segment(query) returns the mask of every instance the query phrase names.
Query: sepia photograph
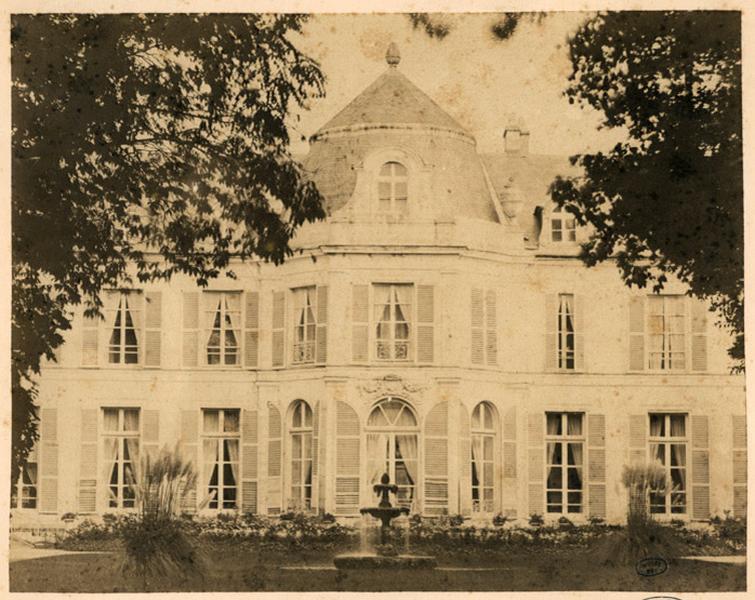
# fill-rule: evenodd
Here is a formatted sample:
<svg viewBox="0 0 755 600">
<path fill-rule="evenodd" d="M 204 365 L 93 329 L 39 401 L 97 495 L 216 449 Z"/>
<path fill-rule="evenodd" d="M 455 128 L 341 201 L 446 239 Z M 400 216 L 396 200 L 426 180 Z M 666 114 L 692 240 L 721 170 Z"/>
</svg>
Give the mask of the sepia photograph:
<svg viewBox="0 0 755 600">
<path fill-rule="evenodd" d="M 637 592 L 636 598 L 747 591 L 747 432 L 745 378 L 745 251 L 742 10 L 623 10 L 500 12 L 256 12 L 253 3 L 238 12 L 167 12 L 8 12 L 9 75 L 10 427 L 6 458 L 9 592 L 43 593 L 246 592 Z"/>
</svg>

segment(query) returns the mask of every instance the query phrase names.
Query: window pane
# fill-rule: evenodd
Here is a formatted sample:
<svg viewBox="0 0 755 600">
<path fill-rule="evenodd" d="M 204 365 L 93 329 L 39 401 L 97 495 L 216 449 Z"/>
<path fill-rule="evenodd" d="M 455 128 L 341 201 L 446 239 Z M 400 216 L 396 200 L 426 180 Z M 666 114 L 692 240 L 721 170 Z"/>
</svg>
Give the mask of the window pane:
<svg viewBox="0 0 755 600">
<path fill-rule="evenodd" d="M 215 433 L 219 432 L 219 410 L 203 410 L 203 430 L 208 433 Z"/>
<path fill-rule="evenodd" d="M 224 426 L 223 428 L 224 432 L 239 432 L 239 410 L 225 410 L 224 413 Z"/>
<path fill-rule="evenodd" d="M 408 193 L 407 192 L 407 182 L 396 182 L 394 186 L 394 191 L 396 199 L 403 199 L 407 198 Z"/>
<path fill-rule="evenodd" d="M 103 426 L 104 430 L 110 432 L 114 432 L 118 430 L 118 409 L 111 409 L 105 408 L 103 414 Z"/>
<path fill-rule="evenodd" d="M 139 427 L 139 409 L 124 409 L 124 431 L 138 431 Z"/>
<path fill-rule="evenodd" d="M 567 414 L 567 435 L 572 436 L 582 436 L 582 414 Z"/>
<path fill-rule="evenodd" d="M 685 430 L 685 421 L 686 423 L 685 415 L 681 414 L 671 414 L 670 417 L 670 435 L 673 437 L 683 437 L 686 435 Z"/>
<path fill-rule="evenodd" d="M 559 443 L 547 443 L 547 456 L 549 464 L 558 465 L 562 464 L 562 445 Z"/>
<path fill-rule="evenodd" d="M 477 430 L 481 429 L 481 418 L 482 404 L 478 404 L 473 411 L 472 416 L 472 420 L 471 424 L 472 428 Z"/>
<path fill-rule="evenodd" d="M 560 413 L 547 413 L 547 435 L 562 435 L 562 421 Z"/>
<path fill-rule="evenodd" d="M 656 460 L 662 465 L 666 465 L 665 456 L 665 445 L 661 444 L 651 444 L 650 449 L 651 459 Z"/>
<path fill-rule="evenodd" d="M 483 456 L 485 460 L 492 461 L 493 459 L 493 437 L 484 437 L 483 440 Z"/>
<path fill-rule="evenodd" d="M 378 182 L 378 195 L 380 200 L 389 200 L 391 196 L 391 186 L 390 182 Z"/>
<path fill-rule="evenodd" d="M 686 455 L 685 448 L 686 448 L 684 444 L 671 444 L 670 449 L 671 467 L 682 467 L 686 465 Z"/>
<path fill-rule="evenodd" d="M 548 489 L 559 489 L 563 487 L 562 472 L 562 468 L 558 467 L 551 467 L 548 472 L 547 485 Z"/>
<path fill-rule="evenodd" d="M 665 437 L 665 415 L 659 414 L 650 414 L 650 435 L 654 437 Z"/>
<path fill-rule="evenodd" d="M 582 490 L 582 479 L 581 468 L 568 468 L 568 490 Z"/>
</svg>

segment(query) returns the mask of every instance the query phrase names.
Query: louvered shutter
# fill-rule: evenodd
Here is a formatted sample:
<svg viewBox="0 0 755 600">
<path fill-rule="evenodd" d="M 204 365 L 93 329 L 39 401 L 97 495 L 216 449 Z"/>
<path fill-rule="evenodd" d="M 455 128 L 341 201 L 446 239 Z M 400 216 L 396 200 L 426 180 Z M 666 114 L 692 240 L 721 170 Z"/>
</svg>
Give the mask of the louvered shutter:
<svg viewBox="0 0 755 600">
<path fill-rule="evenodd" d="M 320 404 L 316 403 L 313 407 L 313 425 L 312 458 L 312 499 L 311 497 L 312 508 L 316 511 L 319 507 L 319 477 L 320 469 L 319 462 L 320 458 L 319 454 L 320 430 L 319 432 L 320 422 Z"/>
<path fill-rule="evenodd" d="M 198 432 L 200 411 L 196 410 L 181 410 L 181 431 L 180 446 L 182 455 L 184 459 L 192 464 L 195 472 L 200 473 L 198 454 L 198 447 L 199 437 Z M 183 511 L 192 513 L 196 511 L 197 507 L 197 490 L 196 483 L 193 487 L 189 488 L 183 501 Z M 199 494 L 200 498 L 200 502 L 204 502 L 207 491 L 202 489 Z"/>
<path fill-rule="evenodd" d="M 244 335 L 244 366 L 248 368 L 257 368 L 259 358 L 258 354 L 259 350 L 259 292 L 255 291 L 246 291 L 244 299 L 245 306 Z"/>
<path fill-rule="evenodd" d="M 280 514 L 282 507 L 282 479 L 281 475 L 282 465 L 282 427 L 281 414 L 277 407 L 268 403 L 268 459 L 267 478 L 266 482 L 267 488 L 267 494 L 268 514 Z"/>
<path fill-rule="evenodd" d="M 545 371 L 554 371 L 557 367 L 557 348 L 558 326 L 558 299 L 556 294 L 545 294 L 545 313 L 544 317 L 545 331 L 544 335 L 545 357 Z"/>
<path fill-rule="evenodd" d="M 693 371 L 707 371 L 707 306 L 701 301 L 692 298 L 691 331 L 691 367 Z"/>
<path fill-rule="evenodd" d="M 484 364 L 484 348 L 485 344 L 484 321 L 484 300 L 483 291 L 478 288 L 472 288 L 471 295 L 471 364 L 480 365 Z"/>
<path fill-rule="evenodd" d="M 200 296 L 199 292 L 183 292 L 183 346 L 182 355 L 183 359 L 182 364 L 186 367 L 195 367 L 198 365 L 199 347 L 199 302 Z"/>
<path fill-rule="evenodd" d="M 425 420 L 424 444 L 425 450 L 424 472 L 425 476 L 424 489 L 424 512 L 428 514 L 447 514 L 448 510 L 448 401 L 443 401 L 435 405 L 429 412 Z"/>
<path fill-rule="evenodd" d="M 369 286 L 365 285 L 354 285 L 352 288 L 352 361 L 358 363 L 364 363 L 368 361 L 369 355 Z"/>
<path fill-rule="evenodd" d="M 258 424 L 257 410 L 242 410 L 241 429 L 241 512 L 256 514 L 258 510 Z"/>
<path fill-rule="evenodd" d="M 580 371 L 585 370 L 585 363 L 584 359 L 585 353 L 585 336 L 586 324 L 584 318 L 584 305 L 582 296 L 573 295 L 573 299 L 574 307 L 573 306 L 574 316 L 575 360 L 575 370 Z"/>
<path fill-rule="evenodd" d="M 710 489 L 709 454 L 709 420 L 707 416 L 701 415 L 691 415 L 692 457 L 692 508 L 691 515 L 693 519 L 708 519 L 710 515 Z"/>
<path fill-rule="evenodd" d="M 420 363 L 432 363 L 434 360 L 434 286 L 430 285 L 419 285 L 417 288 L 417 361 Z"/>
<path fill-rule="evenodd" d="M 80 454 L 78 500 L 78 512 L 84 514 L 95 513 L 97 509 L 97 465 L 98 423 L 98 409 L 81 409 L 80 414 Z"/>
<path fill-rule="evenodd" d="M 272 301 L 273 301 L 272 320 L 272 367 L 283 367 L 285 360 L 285 293 L 282 291 L 273 292 Z"/>
<path fill-rule="evenodd" d="M 602 518 L 606 518 L 606 428 L 605 415 L 599 414 L 588 414 L 587 419 L 587 449 L 588 467 L 587 471 L 588 489 L 588 507 L 589 515 Z"/>
<path fill-rule="evenodd" d="M 736 517 L 747 517 L 747 448 L 746 415 L 732 415 L 732 422 L 733 473 L 733 515 Z"/>
<path fill-rule="evenodd" d="M 346 402 L 336 401 L 336 470 L 335 493 L 335 510 L 338 515 L 349 515 L 358 514 L 360 493 L 360 426 L 357 414 Z"/>
<path fill-rule="evenodd" d="M 39 468 L 40 472 L 39 483 L 39 512 L 44 513 L 57 513 L 58 489 L 58 410 L 54 408 L 42 408 L 40 412 L 40 441 L 41 451 Z"/>
<path fill-rule="evenodd" d="M 647 457 L 647 441 L 648 419 L 648 415 L 629 415 L 629 458 L 630 464 L 635 464 L 640 465 L 645 464 Z"/>
<path fill-rule="evenodd" d="M 632 296 L 629 301 L 629 369 L 633 371 L 640 371 L 645 369 L 645 296 Z"/>
<path fill-rule="evenodd" d="M 99 317 L 87 317 L 82 315 L 82 351 L 81 362 L 82 366 L 97 366 L 99 355 Z"/>
<path fill-rule="evenodd" d="M 149 409 L 142 411 L 142 417 L 143 423 L 142 428 L 143 438 L 142 442 L 145 455 L 153 459 L 157 456 L 159 449 L 159 410 Z"/>
<path fill-rule="evenodd" d="M 318 364 L 325 364 L 327 363 L 328 307 L 328 286 L 317 286 L 316 290 L 317 296 L 317 315 L 316 338 L 316 358 L 315 362 Z"/>
<path fill-rule="evenodd" d="M 542 515 L 544 511 L 544 497 L 545 493 L 544 482 L 544 472 L 545 468 L 544 461 L 545 450 L 544 443 L 544 414 L 538 413 L 529 413 L 527 422 L 528 430 L 528 507 L 530 514 Z"/>
<path fill-rule="evenodd" d="M 490 366 L 495 366 L 497 363 L 497 317 L 496 294 L 495 290 L 488 290 L 485 295 L 485 324 L 486 328 L 485 347 L 486 363 Z"/>
<path fill-rule="evenodd" d="M 471 515 L 472 504 L 471 485 L 472 487 L 471 468 L 471 441 L 470 418 L 466 409 L 463 404 L 459 406 L 459 472 L 460 476 L 459 481 L 459 495 L 460 511 L 462 515 L 467 516 Z"/>
<path fill-rule="evenodd" d="M 517 410 L 516 406 L 510 406 L 505 411 L 503 415 L 503 425 L 502 429 L 503 437 L 503 503 L 504 514 L 511 517 L 517 517 L 516 498 L 516 492 L 518 487 L 517 472 Z"/>
<path fill-rule="evenodd" d="M 144 365 L 147 367 L 156 367 L 161 365 L 161 348 L 162 334 L 161 330 L 162 310 L 162 293 L 158 291 L 144 293 L 145 314 L 144 323 Z"/>
</svg>

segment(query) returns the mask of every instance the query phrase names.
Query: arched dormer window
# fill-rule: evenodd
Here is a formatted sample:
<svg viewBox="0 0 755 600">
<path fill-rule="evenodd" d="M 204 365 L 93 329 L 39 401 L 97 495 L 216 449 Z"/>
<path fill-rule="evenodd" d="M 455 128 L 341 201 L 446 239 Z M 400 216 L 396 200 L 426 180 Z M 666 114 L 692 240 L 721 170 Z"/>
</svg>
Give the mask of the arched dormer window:
<svg viewBox="0 0 755 600">
<path fill-rule="evenodd" d="M 572 243 L 576 242 L 576 221 L 575 217 L 561 206 L 557 206 L 551 213 L 550 222 L 550 242 L 555 243 Z"/>
<path fill-rule="evenodd" d="M 393 161 L 384 163 L 380 169 L 378 177 L 378 209 L 380 213 L 395 214 L 403 214 L 407 212 L 408 192 L 408 172 L 405 166 L 398 162 Z"/>
</svg>

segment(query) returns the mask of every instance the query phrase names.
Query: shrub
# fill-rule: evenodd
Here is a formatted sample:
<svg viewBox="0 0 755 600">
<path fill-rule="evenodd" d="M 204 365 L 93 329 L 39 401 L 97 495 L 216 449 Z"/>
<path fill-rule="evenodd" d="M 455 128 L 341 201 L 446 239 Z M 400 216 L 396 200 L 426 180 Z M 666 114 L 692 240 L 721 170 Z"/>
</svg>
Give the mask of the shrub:
<svg viewBox="0 0 755 600">
<path fill-rule="evenodd" d="M 529 525 L 533 527 L 542 527 L 544 524 L 544 519 L 542 515 L 536 513 L 532 513 L 529 518 Z"/>
<path fill-rule="evenodd" d="M 723 518 L 716 516 L 710 519 L 710 524 L 714 531 L 716 537 L 735 551 L 739 551 L 744 549 L 746 545 L 747 535 L 747 524 L 745 518 L 738 518 L 732 517 L 730 511 L 725 511 Z"/>
<path fill-rule="evenodd" d="M 509 517 L 504 515 L 498 512 L 492 519 L 492 524 L 496 527 L 503 527 L 509 521 Z"/>
</svg>

